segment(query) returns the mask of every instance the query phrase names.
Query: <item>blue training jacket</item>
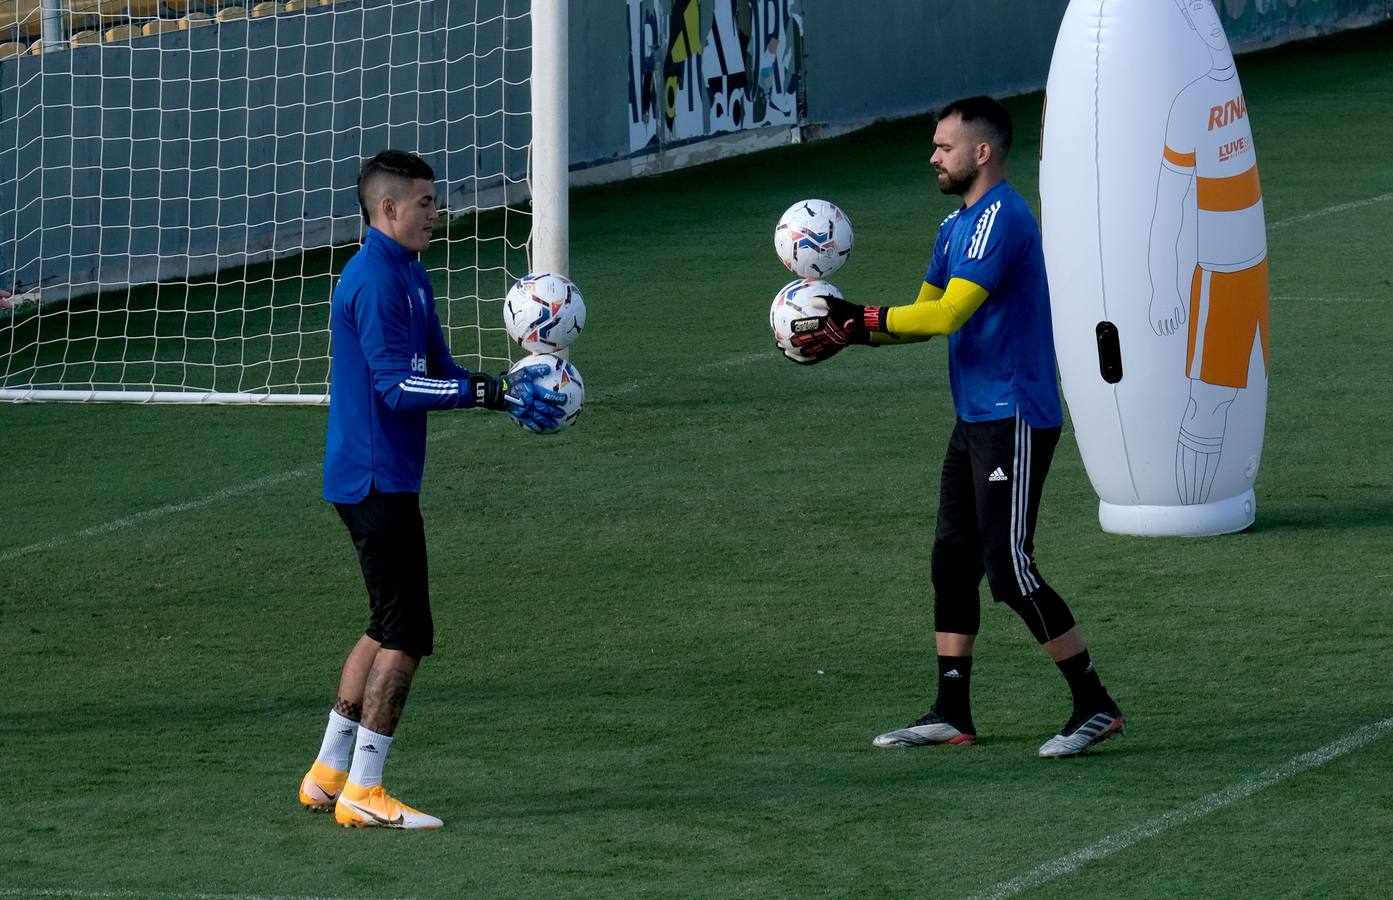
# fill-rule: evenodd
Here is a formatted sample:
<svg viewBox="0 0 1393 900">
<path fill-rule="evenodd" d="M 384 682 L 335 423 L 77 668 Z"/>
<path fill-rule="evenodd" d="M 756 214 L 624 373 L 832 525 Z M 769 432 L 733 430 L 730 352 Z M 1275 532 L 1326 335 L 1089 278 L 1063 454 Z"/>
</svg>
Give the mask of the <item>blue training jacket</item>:
<svg viewBox="0 0 1393 900">
<path fill-rule="evenodd" d="M 347 263 L 334 290 L 331 305 L 332 366 L 324 474 L 324 499 L 336 503 L 358 503 L 374 488 L 388 493 L 420 493 L 425 456 L 427 411 L 474 406 L 467 382 L 470 372 L 455 362 L 447 347 L 435 307 L 433 291 L 425 268 L 412 251 L 371 227 L 362 246 Z"/>
</svg>

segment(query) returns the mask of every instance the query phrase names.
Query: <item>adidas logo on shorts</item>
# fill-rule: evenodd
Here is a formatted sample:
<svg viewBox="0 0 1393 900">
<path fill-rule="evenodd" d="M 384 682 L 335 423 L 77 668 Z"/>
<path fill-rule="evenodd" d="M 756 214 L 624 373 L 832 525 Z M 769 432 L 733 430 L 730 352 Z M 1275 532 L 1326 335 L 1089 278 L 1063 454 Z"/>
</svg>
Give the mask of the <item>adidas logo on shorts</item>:
<svg viewBox="0 0 1393 900">
<path fill-rule="evenodd" d="M 989 482 L 1004 482 L 1009 479 L 998 465 L 988 477 Z"/>
</svg>

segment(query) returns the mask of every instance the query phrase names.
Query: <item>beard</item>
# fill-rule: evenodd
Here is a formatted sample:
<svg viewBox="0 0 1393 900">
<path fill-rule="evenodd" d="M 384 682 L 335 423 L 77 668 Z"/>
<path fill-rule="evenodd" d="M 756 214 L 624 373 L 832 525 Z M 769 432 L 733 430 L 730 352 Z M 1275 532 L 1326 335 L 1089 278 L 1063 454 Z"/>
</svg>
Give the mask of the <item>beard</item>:
<svg viewBox="0 0 1393 900">
<path fill-rule="evenodd" d="M 955 173 L 947 170 L 937 173 L 939 188 L 944 195 L 964 195 L 976 179 L 977 173 L 975 169 L 969 172 L 959 172 Z"/>
</svg>

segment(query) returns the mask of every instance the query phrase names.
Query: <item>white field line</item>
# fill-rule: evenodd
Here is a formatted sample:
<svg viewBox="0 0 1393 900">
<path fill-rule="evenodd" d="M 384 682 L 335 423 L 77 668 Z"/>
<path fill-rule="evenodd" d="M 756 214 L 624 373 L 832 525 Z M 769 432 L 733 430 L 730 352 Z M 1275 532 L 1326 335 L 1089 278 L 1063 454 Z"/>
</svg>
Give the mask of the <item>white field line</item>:
<svg viewBox="0 0 1393 900">
<path fill-rule="evenodd" d="M 1346 737 L 1318 749 L 1295 757 L 1283 764 L 1206 796 L 1186 807 L 1167 813 L 1112 835 L 999 884 L 976 896 L 977 900 L 1000 900 L 1040 886 L 1054 879 L 1074 872 L 1087 863 L 1106 857 L 1179 826 L 1213 813 L 1284 780 L 1321 766 L 1377 740 L 1393 729 L 1393 716 L 1361 727 Z"/>
<path fill-rule="evenodd" d="M 223 501 L 258 492 L 285 482 L 317 474 L 321 471 L 318 465 L 272 475 L 220 490 L 204 497 L 147 510 L 45 541 L 0 551 L 0 564 L 34 553 L 50 550 L 79 539 L 110 533 L 150 520 L 206 507 Z M 738 368 L 769 357 L 774 351 L 770 349 L 732 356 L 706 363 L 691 371 L 695 374 Z M 602 395 L 603 400 L 631 393 L 641 388 L 643 383 L 635 381 L 617 386 Z M 429 433 L 428 441 L 433 442 L 454 436 L 458 429 L 447 428 Z"/>
<path fill-rule="evenodd" d="M 748 352 L 712 361 L 699 366 L 691 371 L 695 374 L 701 374 L 721 370 L 726 370 L 745 366 L 761 360 L 766 360 L 776 357 L 778 353 L 771 340 L 770 346 L 757 352 Z"/>
<path fill-rule="evenodd" d="M 350 900 L 350 898 L 327 897 L 304 895 L 271 895 L 130 891 L 100 891 L 56 888 L 48 889 L 32 889 L 0 888 L 0 897 L 47 898 L 74 898 L 78 900 L 141 900 L 148 898 L 152 900 Z"/>
<path fill-rule="evenodd" d="M 0 564 L 28 554 L 50 550 L 81 538 L 91 537 L 116 531 L 150 520 L 209 506 L 219 502 L 259 491 L 290 480 L 307 476 L 317 470 L 306 468 L 267 476 L 250 482 L 220 490 L 201 498 L 150 509 L 45 541 L 0 552 Z"/>
<path fill-rule="evenodd" d="M 1359 208 L 1393 200 L 1393 193 L 1386 193 L 1370 198 L 1344 203 L 1283 219 L 1269 224 L 1268 231 Z M 1315 297 L 1293 296 L 1275 296 L 1270 299 L 1277 301 L 1295 301 L 1337 303 L 1381 303 L 1386 301 L 1375 298 Z"/>
<path fill-rule="evenodd" d="M 1361 200 L 1344 203 L 1279 220 L 1268 225 L 1268 230 L 1273 230 L 1327 216 L 1388 201 L 1393 200 L 1393 193 L 1387 193 Z"/>
<path fill-rule="evenodd" d="M 689 370 L 685 375 L 700 375 L 743 367 L 758 361 L 770 358 L 778 352 L 772 345 L 767 349 L 730 356 L 708 362 Z M 636 380 L 616 385 L 594 399 L 605 401 L 633 393 L 644 387 L 643 382 Z"/>
<path fill-rule="evenodd" d="M 220 502 L 262 491 L 288 481 L 317 475 L 323 470 L 316 465 L 262 477 L 243 484 L 225 488 L 200 498 L 154 508 L 44 541 L 0 552 L 0 565 L 23 556 L 56 548 L 80 539 L 109 533 L 158 518 L 207 507 Z M 428 443 L 454 436 L 458 429 L 448 428 L 429 433 Z"/>
<path fill-rule="evenodd" d="M 1272 296 L 1273 301 L 1294 301 L 1328 303 L 1385 303 L 1389 301 L 1380 298 L 1360 297 L 1311 297 L 1295 295 Z"/>
</svg>

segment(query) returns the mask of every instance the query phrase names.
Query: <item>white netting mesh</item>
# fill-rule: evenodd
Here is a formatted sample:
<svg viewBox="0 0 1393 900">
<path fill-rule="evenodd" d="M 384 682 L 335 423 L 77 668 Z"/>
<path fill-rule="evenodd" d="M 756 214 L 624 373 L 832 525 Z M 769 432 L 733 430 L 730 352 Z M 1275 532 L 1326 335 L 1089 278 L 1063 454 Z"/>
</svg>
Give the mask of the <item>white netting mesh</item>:
<svg viewBox="0 0 1393 900">
<path fill-rule="evenodd" d="M 55 400 L 114 391 L 93 399 L 220 399 L 314 402 L 328 391 L 328 302 L 334 279 L 362 233 L 355 178 L 362 160 L 389 146 L 418 152 L 433 166 L 449 222 L 425 256 L 452 347 L 467 367 L 503 367 L 509 355 L 498 307 L 512 281 L 528 269 L 527 167 L 531 30 L 526 0 L 345 0 L 334 3 L 263 3 L 249 8 L 175 0 L 126 3 L 54 0 L 68 11 L 45 29 L 37 0 L 0 6 L 0 38 L 10 37 L 16 54 L 0 60 L 0 283 L 25 301 L 0 316 L 0 397 L 39 399 L 52 390 L 73 391 Z"/>
</svg>

